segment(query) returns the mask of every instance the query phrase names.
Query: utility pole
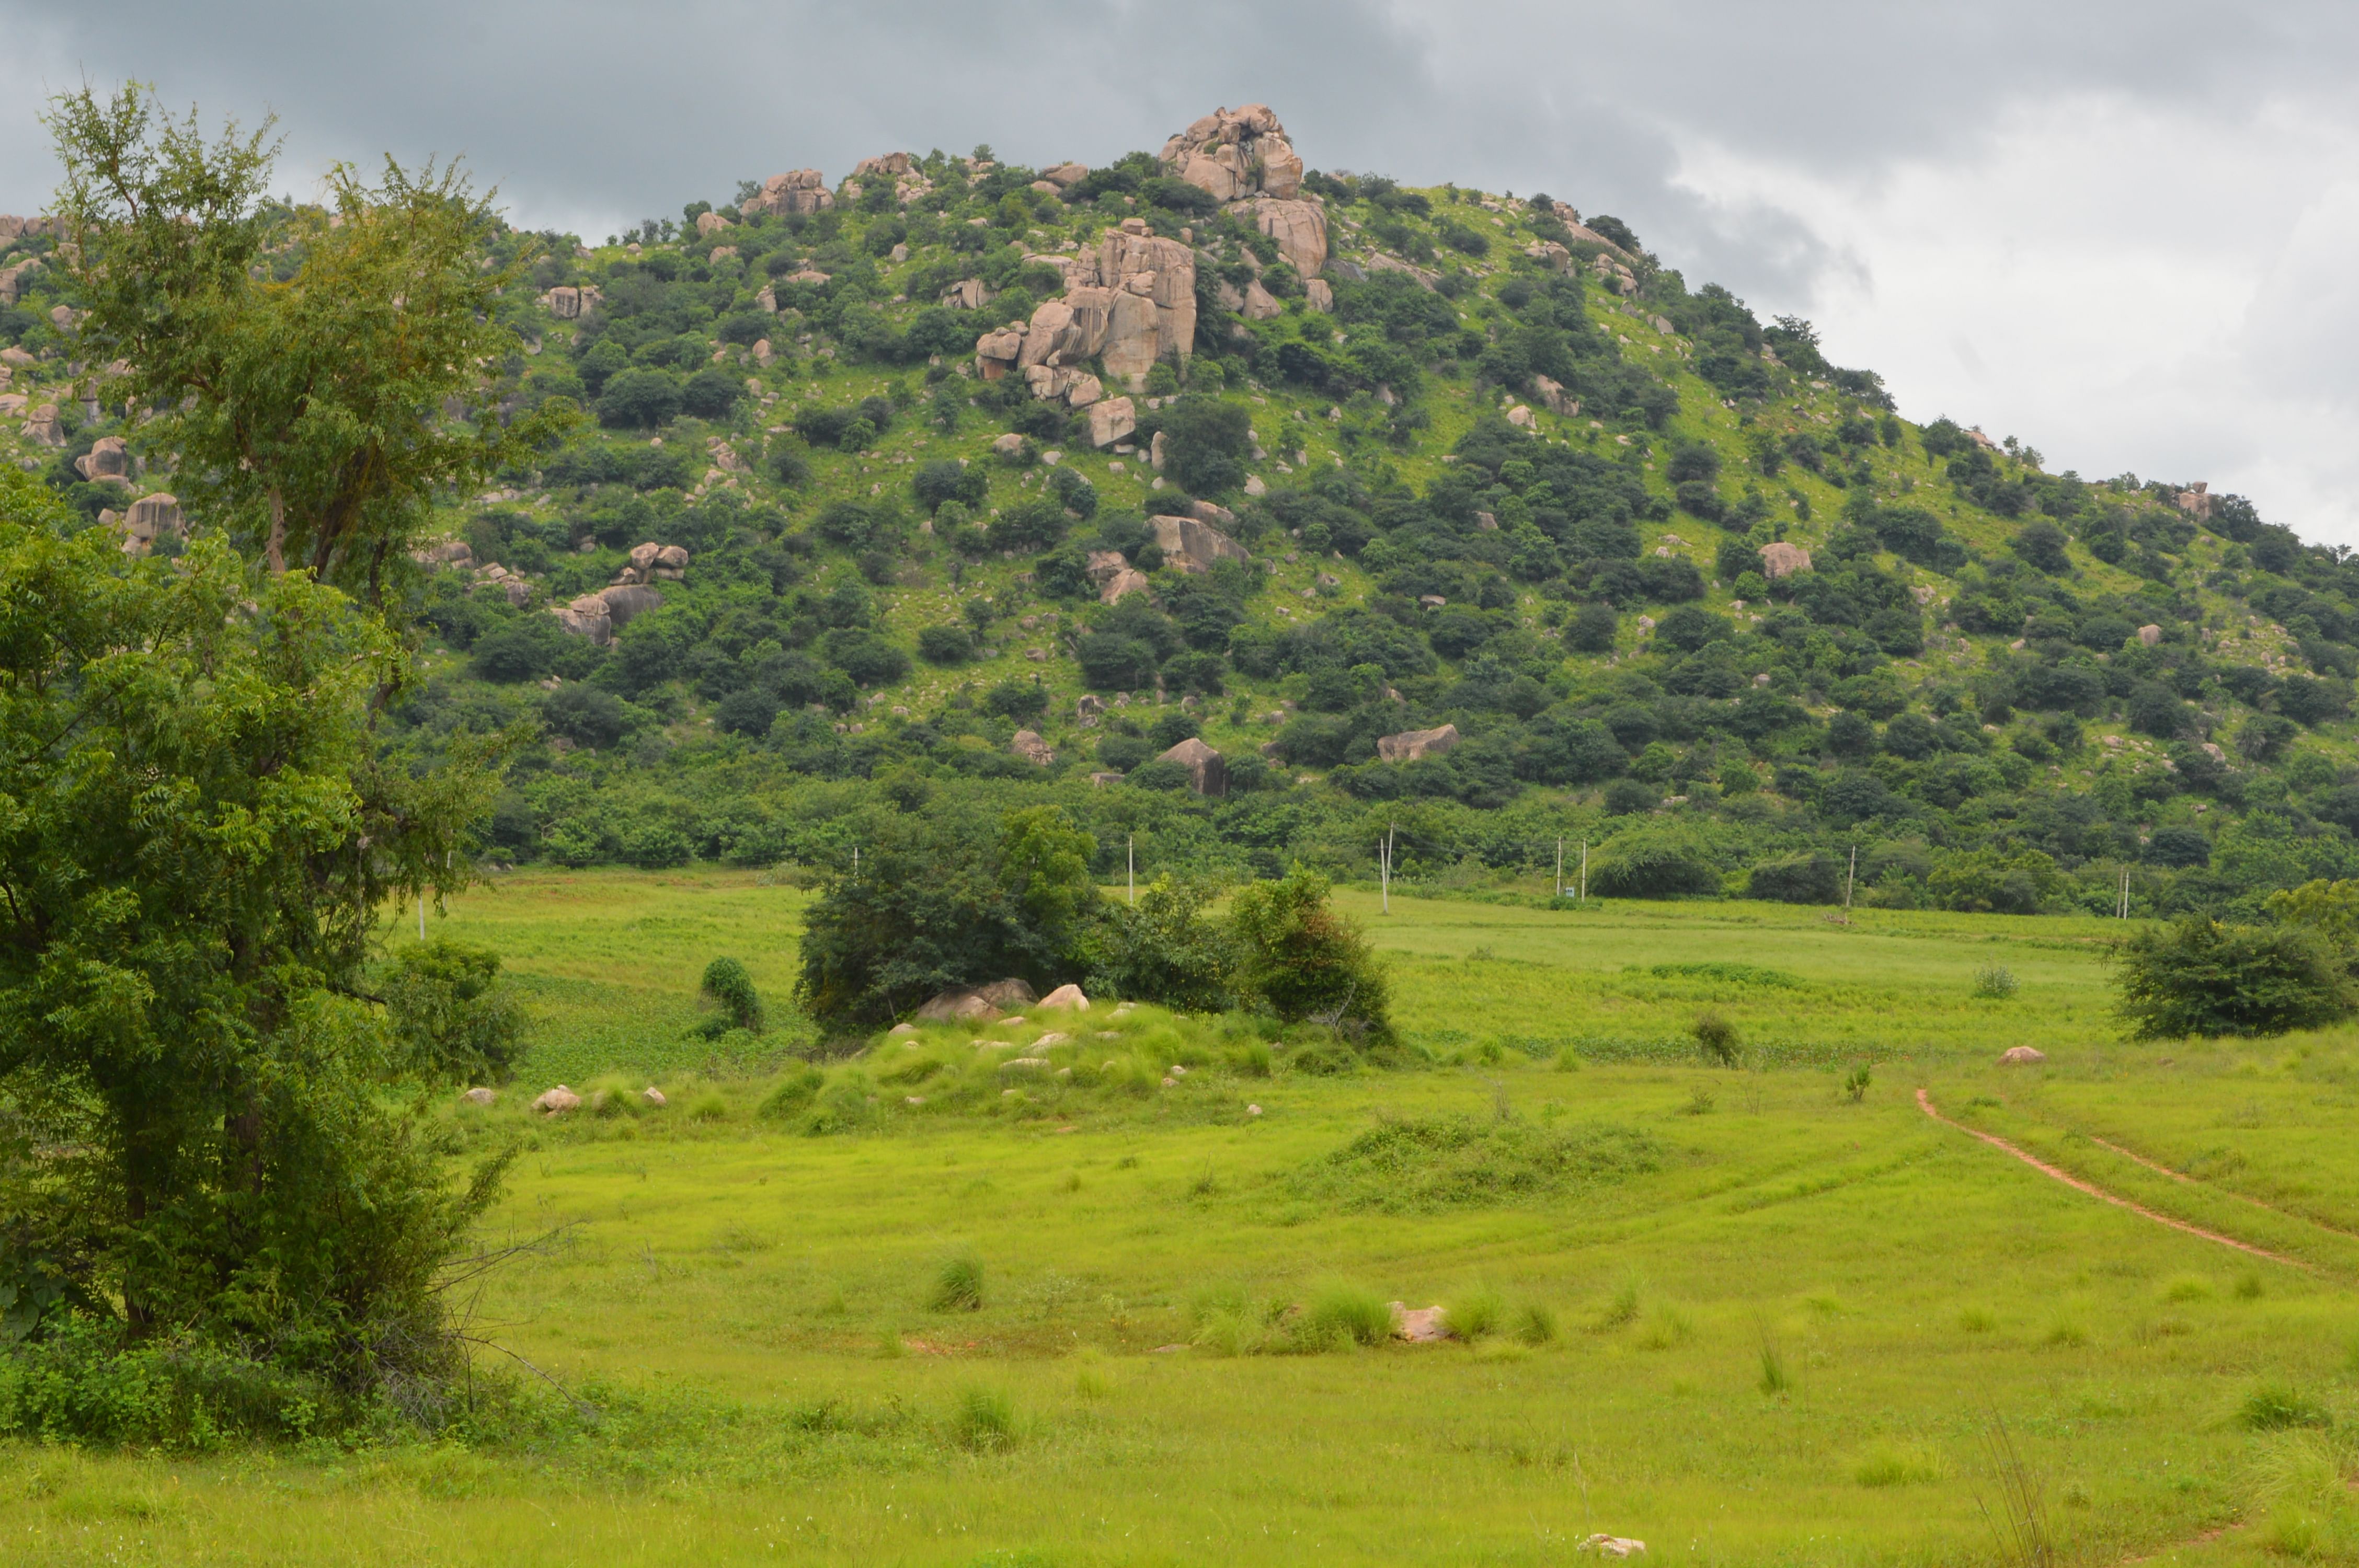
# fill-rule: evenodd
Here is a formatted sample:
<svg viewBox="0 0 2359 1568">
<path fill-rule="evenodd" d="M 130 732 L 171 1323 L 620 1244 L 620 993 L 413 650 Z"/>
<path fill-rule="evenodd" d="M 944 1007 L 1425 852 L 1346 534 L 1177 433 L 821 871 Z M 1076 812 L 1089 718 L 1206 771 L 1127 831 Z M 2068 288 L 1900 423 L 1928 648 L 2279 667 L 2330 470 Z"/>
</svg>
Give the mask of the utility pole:
<svg viewBox="0 0 2359 1568">
<path fill-rule="evenodd" d="M 860 852 L 856 845 L 853 852 L 853 880 L 856 882 L 858 879 Z"/>
<path fill-rule="evenodd" d="M 1588 846 L 1585 838 L 1582 841 L 1581 849 L 1579 892 L 1576 903 L 1585 903 L 1586 880 L 1586 871 L 1588 857 Z"/>
<path fill-rule="evenodd" d="M 422 944 L 426 939 L 426 930 L 425 909 L 422 890 L 418 899 L 419 937 Z"/>
<path fill-rule="evenodd" d="M 1562 838 L 1560 835 L 1556 841 L 1555 896 L 1560 901 L 1563 892 L 1563 881 L 1562 874 L 1563 865 Z"/>
<path fill-rule="evenodd" d="M 2118 907 L 2118 917 L 2126 920 L 2129 911 L 2129 888 L 2130 873 L 2125 867 L 2122 872 Z"/>
<path fill-rule="evenodd" d="M 1135 834 L 1126 837 L 1126 867 L 1128 884 L 1128 897 L 1130 905 L 1135 907 L 1136 901 L 1135 854 Z"/>
<path fill-rule="evenodd" d="M 1851 849 L 1847 873 L 1843 908 L 1847 913 L 1853 903 L 1854 885 L 1855 881 L 1857 850 L 1855 843 Z"/>
<path fill-rule="evenodd" d="M 1389 914 L 1390 827 L 1389 824 L 1387 835 L 1379 844 L 1380 883 L 1383 913 Z"/>
</svg>

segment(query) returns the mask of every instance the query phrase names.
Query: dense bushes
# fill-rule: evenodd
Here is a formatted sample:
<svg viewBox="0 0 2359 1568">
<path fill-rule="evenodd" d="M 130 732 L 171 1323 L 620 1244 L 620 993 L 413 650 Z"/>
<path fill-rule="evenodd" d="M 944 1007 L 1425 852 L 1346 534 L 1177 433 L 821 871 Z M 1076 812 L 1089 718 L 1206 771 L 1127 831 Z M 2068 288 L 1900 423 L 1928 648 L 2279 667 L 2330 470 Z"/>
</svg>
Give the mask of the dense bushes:
<svg viewBox="0 0 2359 1568">
<path fill-rule="evenodd" d="M 2272 1034 L 2326 1024 L 2350 1014 L 2356 1002 L 2347 966 L 2321 935 L 2298 925 L 2229 925 L 2195 914 L 2171 926 L 2148 929 L 2133 937 L 2122 949 L 2122 1011 L 2138 1038 Z"/>
</svg>

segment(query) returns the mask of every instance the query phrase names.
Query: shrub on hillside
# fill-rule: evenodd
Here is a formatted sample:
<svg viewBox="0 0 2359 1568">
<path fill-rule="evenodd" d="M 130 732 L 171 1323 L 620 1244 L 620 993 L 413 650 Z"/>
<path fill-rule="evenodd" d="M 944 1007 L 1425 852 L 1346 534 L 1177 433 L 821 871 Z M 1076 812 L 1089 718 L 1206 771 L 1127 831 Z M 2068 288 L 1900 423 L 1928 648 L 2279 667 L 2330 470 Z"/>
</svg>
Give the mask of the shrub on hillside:
<svg viewBox="0 0 2359 1568">
<path fill-rule="evenodd" d="M 1389 1039 L 1388 987 L 1382 968 L 1357 926 L 1327 907 L 1328 879 L 1298 867 L 1280 881 L 1256 881 L 1239 892 L 1233 903 L 1230 925 L 1237 945 L 1236 989 L 1242 995 L 1288 1022 L 1315 1022 L 1363 1039 Z"/>
<path fill-rule="evenodd" d="M 2151 928 L 2132 938 L 2121 950 L 2122 1012 L 2137 1038 L 2275 1034 L 2328 1024 L 2349 1015 L 2359 1003 L 2345 967 L 2329 943 L 2314 931 L 2297 925 L 2227 925 L 2196 914 L 2172 926 Z"/>
<path fill-rule="evenodd" d="M 1746 897 L 1800 904 L 1828 904 L 1841 902 L 1846 863 L 1822 851 L 1767 860 L 1752 868 L 1747 879 Z"/>
<path fill-rule="evenodd" d="M 1229 933 L 1204 914 L 1214 891 L 1205 884 L 1177 881 L 1167 875 L 1157 879 L 1140 896 L 1136 906 L 1117 903 L 1105 906 L 1084 945 L 1091 970 L 1085 988 L 1091 994 L 1148 1002 L 1187 1011 L 1215 1011 L 1232 1006 L 1239 955 Z M 1109 737 L 1106 746 L 1129 737 Z M 1128 741 L 1144 752 L 1144 741 Z"/>
<path fill-rule="evenodd" d="M 1626 829 L 1602 846 L 1592 858 L 1589 877 L 1590 892 L 1610 897 L 1654 898 L 1717 893 L 1721 888 L 1720 875 L 1701 838 L 1690 829 L 1673 825 L 1646 825 Z"/>
<path fill-rule="evenodd" d="M 744 1029 L 757 1033 L 764 1030 L 765 1010 L 748 972 L 737 959 L 723 956 L 709 962 L 700 983 L 700 996 L 714 1006 L 724 1027 Z"/>
<path fill-rule="evenodd" d="M 377 982 L 394 1032 L 413 1070 L 436 1080 L 487 1079 L 505 1082 L 519 1046 L 523 1015 L 511 993 L 499 981 L 501 960 L 496 953 L 446 937 L 397 950 Z"/>
</svg>

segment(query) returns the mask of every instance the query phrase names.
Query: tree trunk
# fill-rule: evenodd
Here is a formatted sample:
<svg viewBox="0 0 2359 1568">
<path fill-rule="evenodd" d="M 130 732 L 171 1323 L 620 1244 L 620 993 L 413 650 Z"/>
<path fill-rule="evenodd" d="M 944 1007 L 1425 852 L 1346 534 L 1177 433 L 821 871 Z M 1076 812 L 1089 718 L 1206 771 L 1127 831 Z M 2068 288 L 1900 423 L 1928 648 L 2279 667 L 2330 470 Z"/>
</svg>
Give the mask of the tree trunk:
<svg viewBox="0 0 2359 1568">
<path fill-rule="evenodd" d="M 270 527 L 266 549 L 267 568 L 273 577 L 283 575 L 285 571 L 284 549 L 286 527 L 283 494 L 278 487 L 273 486 L 268 492 L 270 514 Z"/>
</svg>

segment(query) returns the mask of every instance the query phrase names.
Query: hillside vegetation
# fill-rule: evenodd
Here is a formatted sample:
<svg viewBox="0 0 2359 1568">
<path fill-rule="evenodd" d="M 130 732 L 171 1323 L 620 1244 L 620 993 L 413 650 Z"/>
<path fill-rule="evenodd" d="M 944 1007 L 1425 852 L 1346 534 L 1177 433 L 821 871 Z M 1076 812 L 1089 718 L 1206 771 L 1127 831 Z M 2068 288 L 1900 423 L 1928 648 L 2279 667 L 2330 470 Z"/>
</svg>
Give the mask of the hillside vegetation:
<svg viewBox="0 0 2359 1568">
<path fill-rule="evenodd" d="M 1591 891 L 1637 896 L 1729 893 L 1806 903 L 1858 903 L 2013 913 L 2253 907 L 2267 891 L 2358 871 L 2359 784 L 2347 709 L 2359 661 L 2359 567 L 2194 482 L 2055 474 L 2016 438 L 1899 418 L 1879 377 L 1830 363 L 1807 321 L 1762 321 L 1723 287 L 1691 284 L 1618 221 L 1565 202 L 1301 168 L 1274 115 L 1257 108 L 1207 118 L 1160 152 L 1036 171 L 975 154 L 872 158 L 844 182 L 786 174 L 592 247 L 572 236 L 493 229 L 486 260 L 520 269 L 495 312 L 526 340 L 497 389 L 507 416 L 571 399 L 596 425 L 481 494 L 450 497 L 388 579 L 424 629 L 430 677 L 394 714 L 408 738 L 540 725 L 485 829 L 486 852 L 506 862 L 843 866 L 880 814 L 1059 803 L 1096 837 L 1098 876 L 1169 870 L 1275 874 L 1293 861 L 1369 881 L 1388 825 L 1397 876 L 1472 883 L 1588 858 Z M 212 522 L 169 498 L 170 469 L 75 352 L 75 299 L 40 224 L 0 223 L 1 443 L 132 549 L 171 553 Z"/>
</svg>

